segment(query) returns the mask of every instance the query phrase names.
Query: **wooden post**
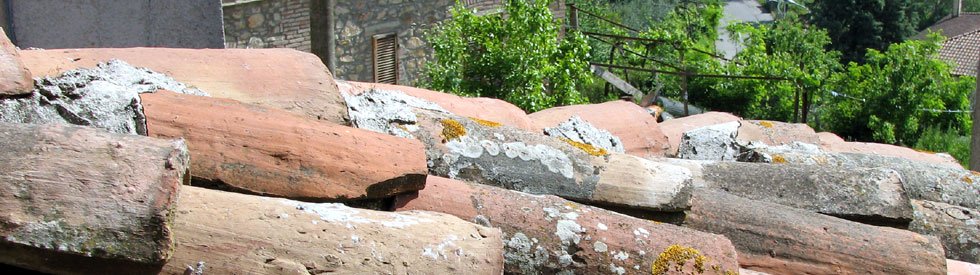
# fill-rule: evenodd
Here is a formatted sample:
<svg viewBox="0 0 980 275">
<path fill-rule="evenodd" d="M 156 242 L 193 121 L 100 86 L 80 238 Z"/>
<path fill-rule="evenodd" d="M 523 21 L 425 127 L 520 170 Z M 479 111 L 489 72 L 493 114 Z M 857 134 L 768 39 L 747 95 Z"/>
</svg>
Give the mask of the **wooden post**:
<svg viewBox="0 0 980 275">
<path fill-rule="evenodd" d="M 802 80 L 798 79 L 796 80 L 797 88 L 797 96 L 802 98 L 802 106 L 799 105 L 801 101 L 797 101 L 797 107 L 801 109 L 800 116 L 801 117 L 797 117 L 797 123 L 807 123 L 807 113 L 809 109 L 809 95 Z M 801 72 L 806 72 L 806 66 L 801 57 L 799 65 Z"/>
<path fill-rule="evenodd" d="M 579 28 L 578 13 L 577 7 L 576 7 L 574 3 L 570 3 L 566 6 L 568 7 L 569 15 L 569 27 L 576 30 Z"/>
<path fill-rule="evenodd" d="M 309 1 L 311 10 L 310 17 L 310 25 L 311 31 L 310 36 L 312 48 L 311 49 L 312 53 L 319 57 L 329 72 L 335 76 L 336 70 L 336 39 L 335 24 L 336 18 L 334 13 L 336 0 L 316 0 Z"/>
<path fill-rule="evenodd" d="M 807 89 L 805 88 L 801 88 L 802 90 L 802 119 L 801 123 L 805 123 L 804 124 L 808 123 L 808 113 L 810 108 L 811 102 L 810 103 L 811 95 Z"/>
<path fill-rule="evenodd" d="M 615 52 L 616 48 L 619 44 L 620 43 L 615 43 L 611 45 L 611 48 L 609 58 L 609 64 L 615 64 L 614 57 L 615 59 Z M 607 97 L 610 92 L 612 87 L 611 87 L 609 82 L 608 81 L 605 85 L 605 94 Z M 606 68 L 608 72 L 612 73 L 613 66 L 610 66 Z"/>
<path fill-rule="evenodd" d="M 972 129 L 971 154 L 969 164 L 970 170 L 976 171 L 980 171 L 980 122 L 980 111 L 976 103 L 978 91 L 977 93 L 975 90 L 971 104 L 972 115 L 971 116 L 973 123 Z M 977 89 L 980 90 L 980 77 L 977 77 Z M 977 72 L 980 73 L 980 60 L 978 60 Z"/>
<path fill-rule="evenodd" d="M 802 86 L 798 80 L 796 81 L 797 89 L 795 89 L 794 98 L 794 122 L 799 123 L 800 121 L 800 99 Z"/>
<path fill-rule="evenodd" d="M 630 82 L 630 73 L 629 75 L 630 70 L 626 69 L 623 70 L 624 78 L 627 82 Z M 619 49 L 620 51 L 621 56 L 625 56 L 628 55 L 628 51 L 627 53 L 625 47 Z"/>
<path fill-rule="evenodd" d="M 689 72 L 685 64 L 685 54 L 686 48 L 680 48 L 680 65 L 683 70 L 681 73 L 681 84 L 682 98 L 684 105 L 684 116 L 690 116 L 689 110 L 688 91 L 688 82 Z"/>
<path fill-rule="evenodd" d="M 327 24 L 326 28 L 327 36 L 327 67 L 331 74 L 336 78 L 336 64 L 337 60 L 336 53 L 336 18 L 335 14 L 336 4 L 336 0 L 327 0 L 327 10 L 325 11 L 327 18 L 326 22 Z"/>
<path fill-rule="evenodd" d="M 688 93 L 688 72 L 684 71 L 681 77 L 682 77 L 681 87 L 683 95 L 684 111 L 685 116 L 689 116 L 690 114 L 689 110 Z"/>
</svg>

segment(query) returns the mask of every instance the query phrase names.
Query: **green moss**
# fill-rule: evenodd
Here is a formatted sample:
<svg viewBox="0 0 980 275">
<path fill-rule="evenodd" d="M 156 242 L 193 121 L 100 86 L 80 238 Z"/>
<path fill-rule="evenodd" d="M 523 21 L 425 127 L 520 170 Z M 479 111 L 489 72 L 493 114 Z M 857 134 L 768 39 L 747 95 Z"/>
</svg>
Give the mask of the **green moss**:
<svg viewBox="0 0 980 275">
<path fill-rule="evenodd" d="M 591 155 L 596 156 L 604 156 L 609 154 L 607 150 L 593 146 L 589 144 L 574 141 L 570 139 L 564 138 L 559 138 L 563 141 L 574 147 L 575 147 Z"/>
</svg>

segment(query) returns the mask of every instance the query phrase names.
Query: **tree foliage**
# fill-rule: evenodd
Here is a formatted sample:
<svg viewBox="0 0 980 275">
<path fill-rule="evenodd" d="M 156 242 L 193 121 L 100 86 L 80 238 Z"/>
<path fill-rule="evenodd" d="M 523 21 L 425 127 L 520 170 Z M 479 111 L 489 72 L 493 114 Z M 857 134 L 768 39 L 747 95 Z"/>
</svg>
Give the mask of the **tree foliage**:
<svg viewBox="0 0 980 275">
<path fill-rule="evenodd" d="M 970 130 L 970 114 L 962 111 L 971 109 L 968 97 L 974 86 L 974 77 L 953 78 L 948 64 L 938 59 L 939 42 L 944 39 L 938 35 L 932 35 L 926 40 L 911 40 L 889 46 L 886 51 L 869 50 L 864 64 L 850 63 L 846 71 L 836 77 L 837 86 L 833 96 L 829 97 L 820 112 L 822 126 L 840 135 L 854 139 L 896 144 L 915 145 L 925 128 L 935 127 L 965 134 Z"/>
<path fill-rule="evenodd" d="M 809 122 L 818 130 L 830 130 L 848 139 L 910 145 L 934 144 L 939 130 L 945 135 L 966 134 L 970 128 L 968 96 L 975 86 L 973 77 L 956 78 L 950 75 L 950 66 L 937 58 L 941 38 L 937 35 L 921 41 L 909 41 L 888 45 L 907 36 L 916 18 L 921 18 L 922 7 L 902 0 L 835 1 L 836 8 L 822 0 L 810 4 L 815 13 L 834 13 L 837 19 L 825 21 L 831 28 L 826 30 L 792 13 L 772 24 L 755 26 L 746 24 L 734 25 L 728 29 L 741 44 L 742 50 L 733 60 L 722 61 L 716 56 L 714 47 L 721 10 L 720 2 L 714 0 L 679 2 L 657 22 L 651 22 L 647 31 L 633 32 L 597 21 L 579 20 L 583 27 L 594 32 L 643 37 L 648 41 L 604 37 L 605 41 L 587 40 L 577 32 L 569 32 L 562 40 L 544 1 L 505 0 L 507 16 L 478 16 L 458 6 L 453 11 L 454 19 L 437 27 L 429 36 L 435 48 L 436 62 L 429 64 L 429 86 L 461 94 L 502 98 L 530 111 L 557 105 L 579 103 L 585 100 L 577 91 L 592 78 L 588 71 L 590 43 L 598 62 L 651 69 L 662 72 L 616 71 L 635 86 L 650 92 L 655 85 L 663 89 L 661 95 L 679 97 L 683 78 L 674 73 L 687 71 L 694 74 L 775 77 L 781 80 L 690 76 L 687 82 L 692 103 L 711 109 L 733 112 L 746 118 Z M 591 11 L 601 15 L 615 12 L 600 9 Z M 615 50 L 617 58 L 602 60 Z M 845 62 L 858 58 L 863 62 Z M 849 44 L 837 45 L 839 39 Z M 811 111 L 810 119 L 803 119 Z M 840 48 L 843 52 L 828 49 Z"/>
<path fill-rule="evenodd" d="M 504 0 L 505 14 L 478 15 L 458 3 L 451 11 L 452 19 L 442 22 L 426 35 L 433 46 L 435 61 L 428 64 L 425 71 L 429 81 L 422 84 L 427 87 L 467 96 L 483 96 L 503 99 L 531 112 L 559 105 L 582 103 L 587 100 L 579 94 L 578 89 L 591 80 L 588 63 L 589 47 L 583 36 L 575 32 L 568 32 L 563 38 L 559 37 L 560 24 L 553 17 L 546 1 Z"/>
<path fill-rule="evenodd" d="M 827 30 L 832 42 L 830 49 L 840 51 L 845 61 L 855 61 L 862 62 L 867 49 L 883 50 L 890 44 L 899 42 L 916 33 L 920 16 L 915 8 L 916 0 L 838 0 L 836 1 L 813 1 L 808 4 L 810 11 L 810 22 L 819 27 Z"/>
<path fill-rule="evenodd" d="M 676 5 L 674 10 L 647 30 L 639 34 L 640 37 L 663 41 L 659 43 L 643 44 L 631 44 L 627 46 L 636 52 L 642 52 L 647 56 L 658 60 L 656 62 L 633 56 L 626 60 L 633 67 L 652 67 L 663 71 L 700 73 L 716 72 L 721 65 L 720 61 L 713 57 L 715 50 L 715 42 L 718 36 L 717 27 L 722 16 L 722 10 L 721 3 L 717 1 L 693 1 Z M 658 86 L 663 90 L 662 94 L 668 96 L 681 97 L 681 87 L 683 79 L 679 75 L 673 74 L 647 74 L 648 80 L 658 82 Z M 701 94 L 711 93 L 714 83 L 714 79 L 694 78 L 688 78 L 689 97 Z"/>
<path fill-rule="evenodd" d="M 808 17 L 810 23 L 827 30 L 833 42 L 830 48 L 842 52 L 845 62 L 853 61 L 862 62 L 867 49 L 885 50 L 889 44 L 900 42 L 925 29 L 952 14 L 955 0 L 843 0 L 833 1 L 809 0 L 805 4 L 811 9 Z M 962 2 L 962 12 L 980 12 L 980 0 L 966 0 Z"/>
<path fill-rule="evenodd" d="M 697 99 L 705 105 L 753 118 L 786 121 L 794 121 L 805 115 L 811 103 L 817 100 L 828 89 L 830 77 L 840 70 L 839 52 L 824 50 L 831 41 L 824 30 L 807 28 L 798 22 L 786 20 L 769 25 L 754 26 L 746 24 L 733 25 L 729 28 L 734 37 L 742 37 L 743 50 L 738 53 L 733 61 L 726 64 L 721 72 L 728 75 L 773 77 L 783 79 L 742 79 L 734 78 L 718 80 L 713 94 L 703 95 Z"/>
<path fill-rule="evenodd" d="M 913 1 L 912 8 L 917 24 L 917 30 L 924 30 L 944 18 L 951 15 L 953 11 L 953 4 L 958 0 L 920 0 L 918 1 Z M 980 12 L 980 0 L 964 0 L 962 3 L 962 12 Z"/>
</svg>

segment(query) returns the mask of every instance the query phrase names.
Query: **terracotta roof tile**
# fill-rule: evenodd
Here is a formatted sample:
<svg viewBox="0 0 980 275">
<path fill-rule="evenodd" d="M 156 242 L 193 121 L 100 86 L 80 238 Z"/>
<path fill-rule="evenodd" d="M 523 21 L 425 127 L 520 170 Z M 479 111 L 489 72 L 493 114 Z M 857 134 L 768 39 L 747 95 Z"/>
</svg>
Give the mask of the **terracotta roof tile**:
<svg viewBox="0 0 980 275">
<path fill-rule="evenodd" d="M 950 38 L 945 42 L 940 52 L 940 58 L 947 61 L 955 63 L 952 73 L 955 75 L 977 75 L 977 66 L 980 59 L 980 29 L 975 31 Z"/>
<path fill-rule="evenodd" d="M 944 36 L 948 38 L 953 37 L 980 30 L 980 13 L 968 12 L 956 17 L 949 17 L 945 18 L 913 37 L 913 39 L 923 39 L 930 32 L 939 32 Z"/>
</svg>

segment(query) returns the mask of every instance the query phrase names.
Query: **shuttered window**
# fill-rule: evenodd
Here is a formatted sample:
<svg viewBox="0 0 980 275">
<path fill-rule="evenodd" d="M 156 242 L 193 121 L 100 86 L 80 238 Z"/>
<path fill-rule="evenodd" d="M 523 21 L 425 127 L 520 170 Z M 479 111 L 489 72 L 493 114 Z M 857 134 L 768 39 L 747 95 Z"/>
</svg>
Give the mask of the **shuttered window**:
<svg viewBox="0 0 980 275">
<path fill-rule="evenodd" d="M 398 49 L 398 41 L 396 33 L 376 35 L 373 38 L 373 51 L 374 82 L 378 83 L 397 84 L 398 74 L 398 59 L 397 55 Z"/>
</svg>

